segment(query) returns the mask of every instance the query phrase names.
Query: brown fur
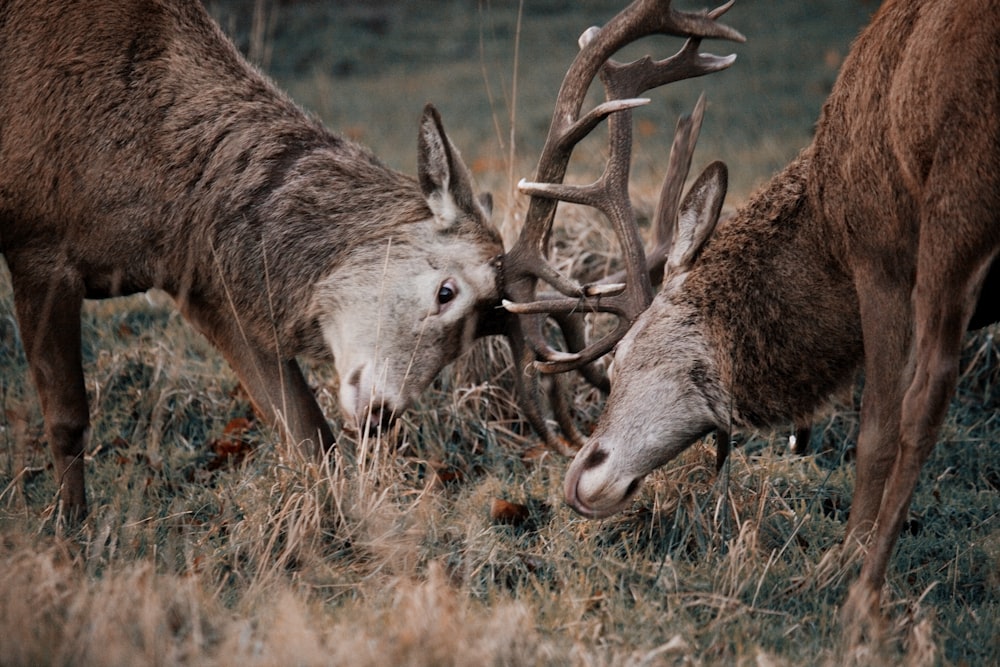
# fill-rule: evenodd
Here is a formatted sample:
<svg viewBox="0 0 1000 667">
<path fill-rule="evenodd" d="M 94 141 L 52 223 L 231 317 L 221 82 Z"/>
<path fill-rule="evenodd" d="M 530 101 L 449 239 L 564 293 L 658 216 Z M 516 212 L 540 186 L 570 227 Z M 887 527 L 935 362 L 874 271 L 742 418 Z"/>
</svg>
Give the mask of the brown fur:
<svg viewBox="0 0 1000 667">
<path fill-rule="evenodd" d="M 375 411 L 399 409 L 471 340 L 480 311 L 498 300 L 493 259 L 503 252 L 497 231 L 488 225 L 465 168 L 431 108 L 421 123 L 421 180 L 385 168 L 369 150 L 332 133 L 298 107 L 243 59 L 196 0 L 88 0 L 72 3 L 15 0 L 0 7 L 0 246 L 11 272 L 21 334 L 39 393 L 67 510 L 86 511 L 81 457 L 88 418 L 79 353 L 79 310 L 82 299 L 115 296 L 158 287 L 172 295 L 187 318 L 216 345 L 234 367 L 258 409 L 292 439 L 330 446 L 333 438 L 293 358 L 303 354 L 329 358 L 336 318 L 356 317 L 359 324 L 378 320 L 374 304 L 409 312 L 404 340 L 380 343 L 389 366 L 405 369 L 388 381 L 395 394 L 380 397 L 368 376 L 378 375 L 377 360 L 341 379 L 346 410 L 360 417 L 372 393 Z M 435 305 L 437 272 L 454 276 L 464 291 L 453 303 Z M 407 296 L 417 275 L 428 275 L 427 295 Z M 415 328 L 429 341 L 450 340 L 448 349 L 420 348 Z M 360 313 L 352 291 L 368 291 Z"/>
<path fill-rule="evenodd" d="M 615 358 L 616 378 L 603 416 L 566 476 L 568 502 L 587 515 L 602 516 L 622 508 L 641 478 L 712 428 L 727 430 L 730 420 L 745 427 L 804 422 L 863 366 L 866 380 L 857 450 L 857 483 L 847 531 L 849 541 L 875 534 L 865 564 L 844 611 L 850 621 L 877 616 L 879 591 L 921 467 L 930 453 L 955 386 L 962 333 L 996 318 L 997 259 L 1000 244 L 1000 12 L 990 1 L 888 0 L 855 43 L 820 117 L 814 142 L 730 220 L 720 225 L 695 262 L 667 278 L 663 290 L 622 342 Z"/>
<path fill-rule="evenodd" d="M 811 166 L 808 150 L 791 164 L 730 221 L 721 224 L 676 299 L 689 302 L 700 314 L 707 339 L 724 343 L 715 350 L 720 383 L 730 397 L 734 424 L 745 427 L 809 421 L 830 395 L 854 379 L 862 349 L 857 301 L 849 277 L 833 259 L 823 260 L 818 246 L 825 240 L 805 183 Z"/>
</svg>

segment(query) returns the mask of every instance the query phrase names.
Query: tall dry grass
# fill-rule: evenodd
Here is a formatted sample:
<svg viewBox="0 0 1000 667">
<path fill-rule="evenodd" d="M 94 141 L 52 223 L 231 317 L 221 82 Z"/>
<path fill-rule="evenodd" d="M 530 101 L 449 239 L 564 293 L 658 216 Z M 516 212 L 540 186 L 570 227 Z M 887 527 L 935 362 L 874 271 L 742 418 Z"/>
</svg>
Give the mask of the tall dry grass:
<svg viewBox="0 0 1000 667">
<path fill-rule="evenodd" d="M 316 462 L 281 444 L 255 419 L 231 372 L 208 344 L 193 334 L 165 299 L 154 296 L 87 304 L 84 319 L 84 360 L 94 429 L 86 465 L 93 513 L 80 529 L 62 524 L 38 407 L 14 325 L 9 280 L 4 269 L 0 276 L 0 659 L 4 665 L 486 665 L 608 665 L 995 664 L 1000 662 L 1000 462 L 997 455 L 998 351 L 994 328 L 969 337 L 960 389 L 931 461 L 927 465 L 886 585 L 886 641 L 877 645 L 842 646 L 836 614 L 859 560 L 837 553 L 854 483 L 850 452 L 859 419 L 851 397 L 817 426 L 809 456 L 788 456 L 785 433 L 748 434 L 719 475 L 710 438 L 650 478 L 628 512 L 600 522 L 582 520 L 563 506 L 561 486 L 566 460 L 537 450 L 537 440 L 516 413 L 510 361 L 503 344 L 489 340 L 444 373 L 388 435 L 368 438 L 335 426 L 339 446 L 331 460 Z M 583 210 L 567 206 L 560 218 L 556 253 L 567 270 L 582 271 L 613 264 L 616 248 L 602 222 Z M 494 163 L 491 150 L 468 150 L 480 178 L 498 193 L 498 220 L 515 221 L 522 202 L 507 194 L 509 144 Z M 656 193 L 655 150 L 649 149 L 650 165 L 638 167 L 634 195 L 640 218 L 648 219 Z M 336 415 L 336 381 L 329 368 L 310 368 L 309 376 L 328 415 Z M 577 384 L 576 404 L 583 429 L 597 417 L 602 397 Z M 576 17 L 528 11 L 526 19 L 548 27 Z M 524 84 L 521 121 L 530 126 L 537 93 Z M 282 22 L 265 15 L 254 34 L 280 37 Z M 332 90 L 346 81 L 312 72 L 308 79 Z M 490 513 L 498 499 L 515 504 L 516 511 L 501 516 Z M 584 175 L 599 165 L 599 146 L 580 168 Z M 706 161 L 725 153 L 703 147 Z M 805 143 L 794 131 L 786 143 Z M 782 142 L 774 154 L 794 152 Z M 471 114 L 457 113 L 450 128 Z M 268 57 L 281 56 L 280 40 Z M 417 71 L 417 86 L 430 79 Z"/>
<path fill-rule="evenodd" d="M 853 486 L 849 456 L 858 416 L 849 404 L 820 424 L 810 456 L 789 457 L 784 433 L 750 436 L 720 475 L 714 471 L 714 442 L 699 443 L 649 480 L 629 512 L 600 522 L 583 521 L 561 505 L 561 480 L 567 461 L 535 450 L 536 439 L 517 417 L 506 350 L 488 342 L 446 372 L 387 437 L 365 438 L 339 430 L 337 456 L 320 464 L 279 443 L 255 420 L 224 363 L 163 303 L 88 305 L 85 331 L 88 387 L 96 425 L 87 463 L 93 514 L 79 531 L 61 525 L 38 412 L 9 316 L 3 320 L 3 454 L 0 458 L 0 655 L 4 664 L 404 664 L 409 665 L 550 664 L 885 664 L 989 664 L 1000 656 L 997 644 L 1000 545 L 995 434 L 997 348 L 991 330 L 970 339 L 967 371 L 939 447 L 928 465 L 890 573 L 885 611 L 891 622 L 884 645 L 841 647 L 836 612 L 858 564 L 835 557 Z M 335 379 L 322 367 L 310 375 L 329 414 L 335 414 Z M 581 389 L 578 400 L 583 427 L 599 412 L 599 397 Z M 490 517 L 497 498 L 525 508 L 508 519 Z M 0 312 L 11 313 L 6 276 Z"/>
</svg>

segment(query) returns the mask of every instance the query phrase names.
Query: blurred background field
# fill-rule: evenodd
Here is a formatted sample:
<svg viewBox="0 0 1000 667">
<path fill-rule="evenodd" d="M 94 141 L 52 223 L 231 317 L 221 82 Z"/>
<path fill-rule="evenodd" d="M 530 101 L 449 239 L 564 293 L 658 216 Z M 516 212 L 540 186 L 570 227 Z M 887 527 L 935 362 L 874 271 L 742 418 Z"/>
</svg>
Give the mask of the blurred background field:
<svg viewBox="0 0 1000 667">
<path fill-rule="evenodd" d="M 611 665 L 998 664 L 1000 658 L 1000 461 L 997 454 L 1000 366 L 994 328 L 969 337 L 959 393 L 924 475 L 886 587 L 887 645 L 841 646 L 836 613 L 858 564 L 832 559 L 848 511 L 854 475 L 849 453 L 857 427 L 856 398 L 848 398 L 816 426 L 810 455 L 788 456 L 785 432 L 748 434 L 722 473 L 716 475 L 711 437 L 650 478 L 629 512 L 601 522 L 583 521 L 561 503 L 565 459 L 543 453 L 513 405 L 509 364 L 503 344 L 488 342 L 445 372 L 387 438 L 362 439 L 337 424 L 336 381 L 328 367 L 308 370 L 341 444 L 330 466 L 303 459 L 257 422 L 231 370 L 156 294 L 87 305 L 82 342 L 93 426 L 87 472 L 93 512 L 82 531 L 66 531 L 53 513 L 56 494 L 38 408 L 14 325 L 8 275 L 2 270 L 0 286 L 0 664 L 383 665 Z M 298 101 L 336 130 L 369 145 L 391 166 L 415 174 L 416 122 L 425 102 L 434 102 L 480 184 L 497 195 L 497 223 L 510 230 L 522 203 L 511 183 L 531 175 L 558 86 L 584 28 L 607 21 L 624 3 L 605 0 L 207 1 L 209 8 L 240 47 Z M 640 218 L 652 210 L 676 118 L 706 92 L 708 108 L 693 169 L 720 158 L 729 164 L 733 207 L 805 146 L 850 42 L 877 5 L 859 0 L 740 0 L 723 20 L 748 36 L 745 45 L 706 41 L 701 50 L 739 56 L 731 70 L 650 93 L 653 103 L 637 112 L 633 195 Z M 600 220 L 568 208 L 559 239 L 568 256 L 596 237 L 602 253 L 614 251 Z M 570 177 L 591 180 L 603 163 L 600 137 L 583 145 Z M 621 57 L 666 56 L 680 48 L 679 39 L 646 39 Z M 601 397 L 578 386 L 577 407 L 583 429 L 597 417 Z"/>
<path fill-rule="evenodd" d="M 415 167 L 415 126 L 423 104 L 430 101 L 439 107 L 452 138 L 480 173 L 506 174 L 512 110 L 516 115 L 516 153 L 529 171 L 548 126 L 556 90 L 577 49 L 577 39 L 586 27 L 602 24 L 625 3 L 602 0 L 479 0 L 286 2 L 260 9 L 254 3 L 209 1 L 221 23 L 297 100 L 323 117 L 331 126 L 369 145 L 390 164 L 413 174 Z M 877 4 L 863 0 L 774 1 L 739 1 L 724 19 L 748 37 L 746 44 L 704 42 L 702 50 L 720 54 L 737 53 L 737 64 L 729 71 L 651 92 L 653 102 L 637 114 L 636 174 L 660 173 L 677 115 L 690 109 L 702 90 L 709 102 L 699 154 L 702 163 L 721 158 L 732 166 L 733 192 L 743 196 L 765 176 L 777 170 L 808 142 L 819 111 L 854 36 Z M 662 59 L 680 47 L 679 39 L 650 38 L 624 51 L 621 60 L 649 54 Z"/>
</svg>

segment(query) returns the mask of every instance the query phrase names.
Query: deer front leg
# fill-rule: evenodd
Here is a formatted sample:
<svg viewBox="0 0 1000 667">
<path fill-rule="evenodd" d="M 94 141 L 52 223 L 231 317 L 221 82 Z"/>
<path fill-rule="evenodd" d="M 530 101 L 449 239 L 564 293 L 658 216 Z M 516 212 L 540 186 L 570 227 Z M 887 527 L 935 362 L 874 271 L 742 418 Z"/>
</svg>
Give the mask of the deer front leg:
<svg viewBox="0 0 1000 667">
<path fill-rule="evenodd" d="M 865 383 L 861 405 L 861 420 L 856 449 L 856 479 L 845 536 L 845 549 L 855 542 L 866 542 L 874 527 L 886 482 L 896 457 L 899 437 L 899 413 L 904 382 L 901 376 L 907 366 L 910 336 L 906 333 L 913 314 L 909 302 L 909 286 L 892 286 L 884 275 L 865 277 L 857 283 L 867 285 L 858 291 L 860 304 L 865 356 Z"/>
<path fill-rule="evenodd" d="M 42 408 L 46 434 L 53 456 L 55 478 L 60 490 L 62 508 L 71 522 L 83 519 L 87 513 L 85 482 L 84 452 L 89 426 L 89 416 L 80 349 L 82 291 L 71 284 L 58 283 L 53 279 L 39 289 L 28 288 L 18 277 L 12 267 L 14 299 L 20 333 L 25 352 Z"/>
<path fill-rule="evenodd" d="M 224 351 L 224 355 L 237 373 L 257 412 L 289 442 L 316 456 L 320 456 L 331 449 L 335 444 L 334 436 L 298 364 L 294 359 L 281 360 L 270 357 L 266 351 L 246 349 L 232 353 Z"/>
<path fill-rule="evenodd" d="M 857 543 L 867 544 L 877 520 L 886 482 L 897 456 L 899 438 L 900 410 L 910 345 L 909 324 L 912 320 L 912 311 L 904 272 L 894 274 L 899 280 L 878 270 L 869 272 L 864 269 L 856 271 L 856 283 L 864 288 L 858 290 L 865 356 L 865 383 L 861 408 L 861 421 L 856 450 L 856 481 L 845 536 L 843 556 L 849 556 Z M 847 645 L 855 644 L 865 636 L 875 639 L 881 636 L 883 627 L 879 611 L 880 583 L 860 589 L 853 587 L 841 611 Z"/>
<path fill-rule="evenodd" d="M 189 302 L 181 306 L 184 314 L 216 347 L 235 371 L 258 413 L 288 441 L 318 456 L 334 447 L 335 442 L 333 434 L 295 359 L 282 359 L 276 351 L 267 349 L 251 340 L 239 326 L 234 317 L 219 318 L 207 308 Z"/>
<path fill-rule="evenodd" d="M 894 546 L 902 529 L 923 466 L 933 449 L 957 384 L 962 339 L 976 303 L 982 281 L 993 257 L 939 256 L 947 251 L 949 245 L 927 238 L 921 240 L 921 253 L 914 296 L 914 371 L 901 402 L 898 452 L 882 497 L 873 541 L 865 558 L 860 576 L 851 589 L 847 602 L 857 608 L 869 601 L 877 602 Z M 959 277 L 941 275 L 940 266 L 959 267 Z M 970 244 L 972 248 L 990 247 L 985 239 L 981 244 Z M 981 267 L 971 271 L 966 267 Z"/>
</svg>

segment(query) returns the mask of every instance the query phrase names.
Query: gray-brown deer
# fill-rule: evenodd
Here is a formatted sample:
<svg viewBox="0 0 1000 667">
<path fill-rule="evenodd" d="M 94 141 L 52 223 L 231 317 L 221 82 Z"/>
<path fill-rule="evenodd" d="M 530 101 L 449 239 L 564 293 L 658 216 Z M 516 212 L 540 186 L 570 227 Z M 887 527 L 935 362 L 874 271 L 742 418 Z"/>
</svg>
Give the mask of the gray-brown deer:
<svg viewBox="0 0 1000 667">
<path fill-rule="evenodd" d="M 87 511 L 83 457 L 89 418 L 79 342 L 81 301 L 159 288 L 172 295 L 183 315 L 223 353 L 246 389 L 256 409 L 288 439 L 324 452 L 334 438 L 297 364 L 298 355 L 333 360 L 340 379 L 340 408 L 359 423 L 380 422 L 407 404 L 478 336 L 507 333 L 519 361 L 530 363 L 535 354 L 524 335 L 539 318 L 518 318 L 498 308 L 502 294 L 532 301 L 538 276 L 575 296 L 590 290 L 541 269 L 555 209 L 545 198 L 534 198 L 521 239 L 507 257 L 489 218 L 489 199 L 475 196 L 469 172 L 445 134 L 438 113 L 428 106 L 419 124 L 417 180 L 387 169 L 366 149 L 332 133 L 294 104 L 242 58 L 196 0 L 86 0 L 76 3 L 12 1 L 0 6 L 0 246 L 11 272 L 19 329 L 40 399 L 64 511 L 80 517 Z M 606 57 L 628 42 L 658 32 L 693 37 L 676 60 L 651 66 L 645 88 L 727 67 L 732 59 L 696 54 L 698 37 L 742 38 L 709 15 L 675 12 L 666 1 L 638 0 L 583 50 L 567 76 L 541 162 L 563 176 L 573 145 L 603 119 L 640 101 L 607 104 L 576 122 L 584 93 Z M 552 446 L 563 446 L 539 412 L 537 376 L 517 377 L 524 414 Z M 565 323 L 569 338 L 579 334 L 579 320 Z M 637 231 L 619 223 L 628 240 L 638 243 Z M 680 188 L 683 172 L 667 180 Z M 643 266 L 641 245 L 635 266 Z"/>
<path fill-rule="evenodd" d="M 716 221 L 682 216 L 660 293 L 616 347 L 610 397 L 592 435 L 569 467 L 565 482 L 566 501 L 585 517 L 604 517 L 624 508 L 644 477 L 712 430 L 807 422 L 830 395 L 853 381 L 862 366 L 865 378 L 857 448 L 855 493 L 846 530 L 846 542 L 870 540 L 859 579 L 852 586 L 844 610 L 845 618 L 877 619 L 881 586 L 923 464 L 929 456 L 956 385 L 962 333 L 996 318 L 997 256 L 1000 249 L 1000 8 L 992 1 L 887 0 L 855 42 L 820 117 L 813 143 L 729 220 L 712 229 Z M 723 181 L 708 185 L 711 198 L 723 198 Z"/>
<path fill-rule="evenodd" d="M 84 456 L 88 409 L 80 349 L 81 301 L 159 288 L 170 294 L 185 317 L 219 349 L 237 374 L 257 410 L 291 440 L 322 451 L 333 445 L 333 435 L 295 359 L 300 355 L 333 360 L 340 379 L 339 404 L 351 419 L 377 421 L 406 405 L 475 338 L 481 315 L 499 301 L 497 262 L 503 251 L 498 232 L 488 223 L 488 204 L 474 195 L 470 176 L 432 107 L 426 109 L 419 125 L 418 179 L 385 168 L 370 151 L 324 129 L 242 58 L 197 0 L 87 0 L 73 3 L 16 0 L 0 4 L 0 247 L 10 270 L 20 334 L 41 403 L 65 512 L 85 514 Z"/>
</svg>

